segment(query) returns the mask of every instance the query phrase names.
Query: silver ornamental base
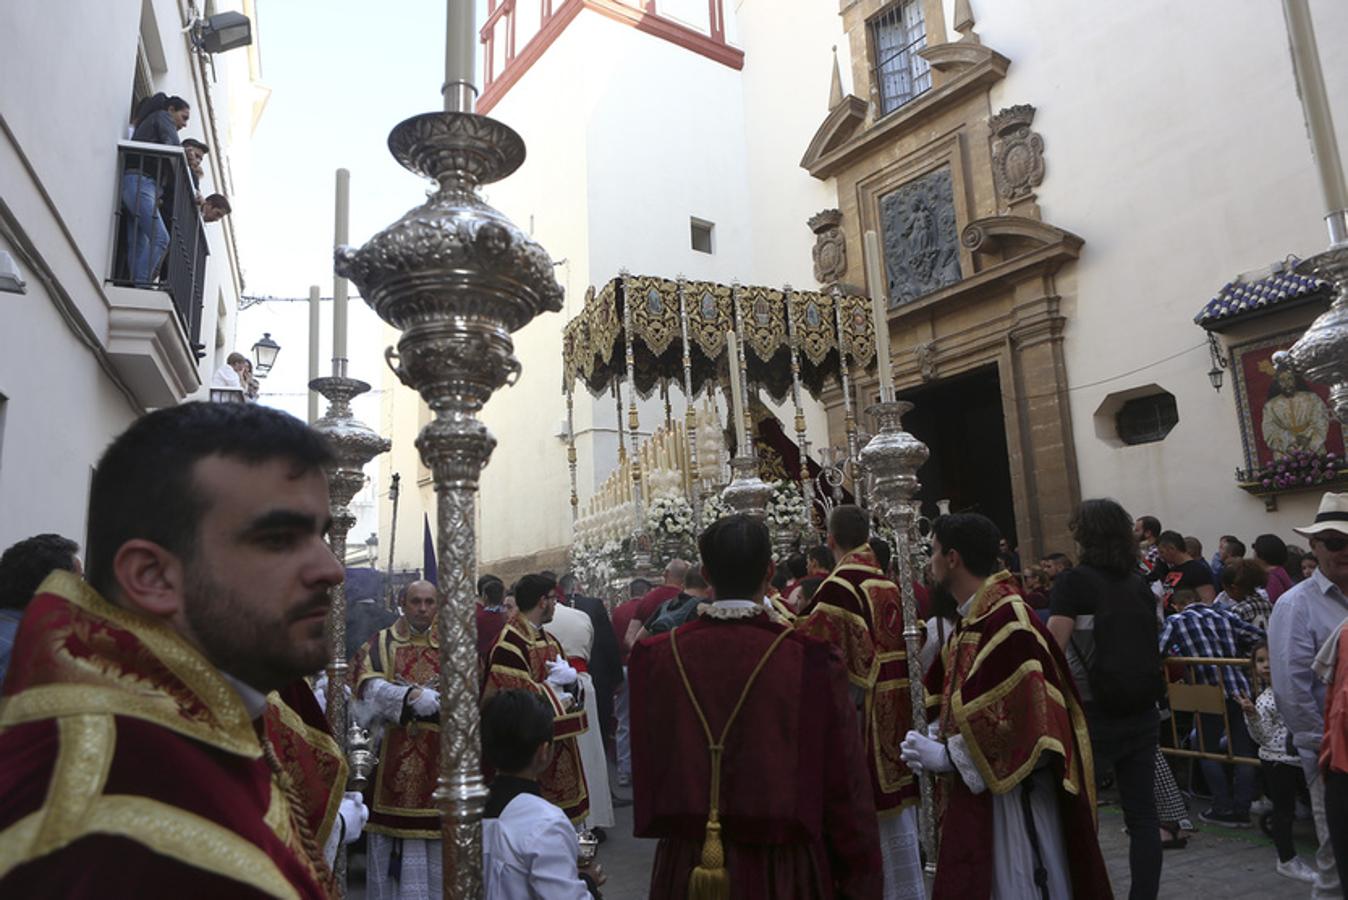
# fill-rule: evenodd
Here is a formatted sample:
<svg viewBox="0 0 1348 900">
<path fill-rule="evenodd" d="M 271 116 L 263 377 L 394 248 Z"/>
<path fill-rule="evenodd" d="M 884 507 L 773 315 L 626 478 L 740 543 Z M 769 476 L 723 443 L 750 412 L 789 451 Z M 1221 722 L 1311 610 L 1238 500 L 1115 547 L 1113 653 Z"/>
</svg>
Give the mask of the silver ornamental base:
<svg viewBox="0 0 1348 900">
<path fill-rule="evenodd" d="M 766 520 L 767 508 L 773 496 L 773 487 L 759 478 L 757 457 L 752 456 L 737 456 L 730 461 L 732 480 L 721 492 L 721 499 L 732 512 L 748 514 L 760 520 Z"/>
<path fill-rule="evenodd" d="M 390 450 L 390 442 L 353 417 L 350 404 L 353 398 L 370 390 L 370 385 L 358 380 L 336 375 L 312 380 L 308 386 L 329 400 L 329 409 L 312 427 L 327 439 L 335 458 L 327 468 L 332 524 L 329 534 L 329 544 L 339 563 L 345 565 L 347 535 L 356 520 L 349 507 L 350 501 L 365 484 L 364 468 L 376 455 Z M 348 727 L 346 633 L 346 604 L 344 583 L 331 590 L 331 604 L 326 622 L 329 656 L 327 675 L 326 713 L 332 735 L 347 753 Z M 346 859 L 344 847 L 340 845 L 333 866 L 337 891 L 344 894 L 346 881 Z"/>
<path fill-rule="evenodd" d="M 920 486 L 916 473 L 929 457 L 928 447 L 902 428 L 901 417 L 914 407 L 906 400 L 878 403 L 867 410 L 876 420 L 878 431 L 860 452 L 860 458 L 871 479 L 870 501 L 872 511 L 883 519 L 895 536 L 894 558 L 897 562 L 904 621 L 904 634 L 908 667 L 913 730 L 926 734 L 924 675 L 919 658 L 922 634 L 914 595 L 916 526 L 918 515 L 916 496 Z M 917 775 L 920 791 L 920 833 L 929 874 L 934 874 L 937 855 L 932 781 L 929 774 Z"/>
<path fill-rule="evenodd" d="M 1328 385 L 1331 404 L 1338 420 L 1348 426 L 1348 244 L 1340 243 L 1323 252 L 1304 259 L 1294 267 L 1299 275 L 1320 278 L 1334 284 L 1335 297 L 1329 309 L 1314 321 L 1303 336 L 1287 352 L 1274 354 L 1275 365 L 1292 369 L 1310 381 Z"/>
<path fill-rule="evenodd" d="M 498 121 L 470 113 L 444 112 L 415 116 L 394 127 L 387 144 L 400 165 L 437 181 L 439 190 L 357 250 L 340 246 L 335 254 L 337 274 L 350 278 L 379 317 L 402 332 L 396 349 L 385 354 L 399 380 L 418 391 L 434 415 L 415 441 L 423 461 L 432 474 L 437 501 L 441 723 L 439 773 L 434 797 L 441 812 L 444 896 L 474 899 L 482 895 L 481 815 L 488 795 L 481 769 L 475 605 L 477 552 L 475 507 L 480 473 L 497 442 L 476 416 L 495 391 L 514 382 L 521 372 L 510 335 L 543 312 L 561 310 L 563 293 L 547 251 L 480 198 L 478 186 L 505 178 L 523 163 L 526 148 L 517 133 Z"/>
</svg>

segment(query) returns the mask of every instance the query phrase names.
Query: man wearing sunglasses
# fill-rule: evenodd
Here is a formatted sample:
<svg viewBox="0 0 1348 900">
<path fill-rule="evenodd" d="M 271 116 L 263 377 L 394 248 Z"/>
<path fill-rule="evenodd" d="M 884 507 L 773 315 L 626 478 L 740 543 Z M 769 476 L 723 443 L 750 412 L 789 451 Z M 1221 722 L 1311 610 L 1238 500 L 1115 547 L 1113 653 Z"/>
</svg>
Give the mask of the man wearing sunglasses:
<svg viewBox="0 0 1348 900">
<path fill-rule="evenodd" d="M 1317 571 L 1277 599 L 1269 624 L 1269 654 L 1276 702 L 1290 732 L 1309 785 L 1319 847 L 1314 859 L 1316 874 L 1312 897 L 1342 897 L 1325 811 L 1324 785 L 1317 759 L 1323 735 L 1326 686 L 1312 670 L 1318 652 L 1348 617 L 1348 493 L 1325 493 L 1313 524 L 1293 530 L 1309 539 L 1311 551 L 1320 563 Z"/>
</svg>

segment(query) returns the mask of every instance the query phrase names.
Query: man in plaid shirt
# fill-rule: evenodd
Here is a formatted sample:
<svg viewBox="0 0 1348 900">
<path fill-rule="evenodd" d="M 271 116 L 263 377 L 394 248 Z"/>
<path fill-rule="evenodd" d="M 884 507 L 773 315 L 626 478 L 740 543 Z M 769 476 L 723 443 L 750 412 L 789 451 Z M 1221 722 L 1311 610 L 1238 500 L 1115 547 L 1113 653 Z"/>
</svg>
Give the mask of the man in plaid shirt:
<svg viewBox="0 0 1348 900">
<path fill-rule="evenodd" d="M 1168 656 L 1249 659 L 1254 645 L 1265 640 L 1265 632 L 1224 608 L 1200 603 L 1193 591 L 1175 591 L 1172 602 L 1180 611 L 1167 619 L 1160 637 L 1161 652 Z M 1229 767 L 1215 760 L 1201 759 L 1201 769 L 1213 796 L 1213 805 L 1199 815 L 1204 822 L 1227 827 L 1246 828 L 1250 826 L 1249 807 L 1255 793 L 1255 767 L 1241 764 Z M 1245 666 L 1194 666 L 1195 680 L 1200 683 L 1221 685 L 1224 693 L 1231 751 L 1237 756 L 1255 757 L 1256 748 L 1246 729 L 1238 697 L 1253 697 Z M 1222 753 L 1223 717 L 1213 714 L 1198 714 L 1202 749 L 1209 753 Z M 1233 776 L 1234 792 L 1227 776 Z"/>
</svg>

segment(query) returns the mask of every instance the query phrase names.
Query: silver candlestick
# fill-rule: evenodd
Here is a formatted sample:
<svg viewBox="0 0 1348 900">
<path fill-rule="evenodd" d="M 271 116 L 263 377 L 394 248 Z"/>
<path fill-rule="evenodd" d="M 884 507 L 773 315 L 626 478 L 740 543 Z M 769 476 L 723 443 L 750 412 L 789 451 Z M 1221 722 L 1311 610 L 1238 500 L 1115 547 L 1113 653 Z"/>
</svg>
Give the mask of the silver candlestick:
<svg viewBox="0 0 1348 900">
<path fill-rule="evenodd" d="M 773 487 L 758 477 L 758 457 L 741 455 L 731 459 L 732 481 L 721 491 L 721 500 L 734 512 L 748 514 L 760 520 L 766 519 L 768 505 L 773 495 Z"/>
<path fill-rule="evenodd" d="M 308 386 L 329 400 L 329 409 L 312 427 L 326 437 L 335 459 L 327 468 L 332 524 L 329 533 L 329 544 L 339 563 L 345 567 L 347 536 L 356 519 L 348 504 L 366 482 L 364 468 L 375 456 L 390 449 L 391 444 L 353 416 L 350 405 L 353 398 L 370 390 L 370 384 L 344 376 L 346 359 L 335 359 L 334 370 L 340 374 L 314 379 Z M 331 604 L 326 622 L 329 656 L 327 670 L 326 713 L 332 735 L 345 752 L 348 729 L 346 626 L 346 601 L 344 583 L 331 589 Z M 338 892 L 345 893 L 345 849 L 340 845 L 333 866 Z"/>
<path fill-rule="evenodd" d="M 475 898 L 482 894 L 481 816 L 488 793 L 481 774 L 475 606 L 476 561 L 475 507 L 479 476 L 497 442 L 476 416 L 497 388 L 514 383 L 521 371 L 510 336 L 544 311 L 561 311 L 563 294 L 547 251 L 479 197 L 478 186 L 505 178 L 523 163 L 526 148 L 518 134 L 498 121 L 466 111 L 417 115 L 394 127 L 387 144 L 401 166 L 437 181 L 438 191 L 360 248 L 338 247 L 336 270 L 356 283 L 366 301 L 382 319 L 402 332 L 396 349 L 385 352 L 398 379 L 419 392 L 434 414 L 415 442 L 433 477 L 437 499 L 441 715 L 440 772 L 434 797 L 442 813 L 444 891 L 446 897 Z"/>
<path fill-rule="evenodd" d="M 903 610 L 913 730 L 926 734 L 924 675 L 919 658 L 922 635 L 914 596 L 913 548 L 918 517 L 916 495 L 921 485 L 915 473 L 930 456 L 927 446 L 902 428 L 901 419 L 914 405 L 906 401 L 890 401 L 873 405 L 866 410 L 876 419 L 878 430 L 860 452 L 860 458 L 871 479 L 870 507 L 893 531 L 897 545 L 894 550 Z M 937 849 L 934 816 L 933 789 L 930 775 L 917 775 L 921 802 L 920 831 L 929 874 L 934 873 Z"/>
<path fill-rule="evenodd" d="M 1299 274 L 1329 281 L 1334 285 L 1335 297 L 1329 309 L 1317 318 L 1297 342 L 1286 352 L 1275 354 L 1274 361 L 1276 365 L 1293 369 L 1311 381 L 1329 385 L 1331 403 L 1338 421 L 1348 427 L 1348 241 L 1343 241 L 1298 263 L 1294 270 Z"/>
</svg>

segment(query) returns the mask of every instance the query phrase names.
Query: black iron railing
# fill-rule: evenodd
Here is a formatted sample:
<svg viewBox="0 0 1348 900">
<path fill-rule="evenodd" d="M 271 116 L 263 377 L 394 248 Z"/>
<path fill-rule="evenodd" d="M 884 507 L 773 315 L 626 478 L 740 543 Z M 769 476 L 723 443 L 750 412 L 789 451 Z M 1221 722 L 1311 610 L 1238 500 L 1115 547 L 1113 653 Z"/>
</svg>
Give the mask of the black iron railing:
<svg viewBox="0 0 1348 900">
<path fill-rule="evenodd" d="M 871 34 L 873 66 L 872 71 L 879 97 L 879 116 L 888 115 L 931 87 L 930 65 L 916 51 L 926 46 L 926 33 L 920 0 L 904 0 L 892 5 L 869 22 Z"/>
<path fill-rule="evenodd" d="M 118 144 L 117 216 L 110 280 L 114 285 L 164 291 L 168 293 L 193 349 L 200 356 L 206 257 L 209 253 L 203 223 L 196 202 L 197 190 L 180 147 L 124 141 Z"/>
</svg>

